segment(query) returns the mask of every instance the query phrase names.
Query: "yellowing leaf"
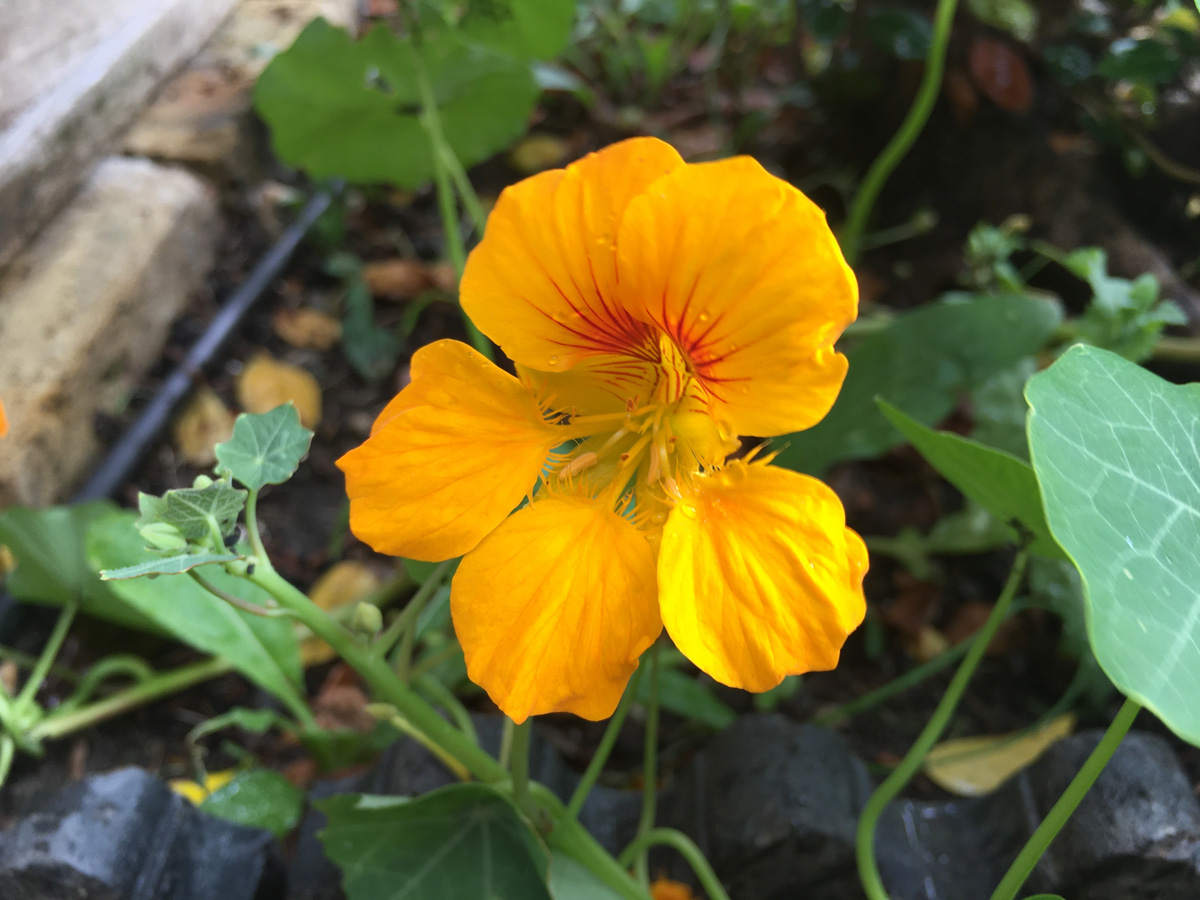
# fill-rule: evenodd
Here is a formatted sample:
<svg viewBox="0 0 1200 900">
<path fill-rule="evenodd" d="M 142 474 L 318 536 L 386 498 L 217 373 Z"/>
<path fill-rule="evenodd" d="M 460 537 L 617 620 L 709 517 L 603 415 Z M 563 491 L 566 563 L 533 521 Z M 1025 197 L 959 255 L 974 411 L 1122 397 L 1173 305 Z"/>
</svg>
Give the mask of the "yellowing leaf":
<svg viewBox="0 0 1200 900">
<path fill-rule="evenodd" d="M 229 439 L 233 431 L 235 416 L 210 388 L 205 387 L 198 390 L 173 424 L 173 439 L 177 449 L 185 461 L 196 466 L 207 467 L 215 464 L 214 446 Z"/>
<path fill-rule="evenodd" d="M 377 589 L 381 583 L 380 577 L 369 567 L 359 561 L 346 560 L 337 563 L 324 573 L 312 587 L 309 597 L 315 604 L 327 611 L 343 608 L 356 603 Z M 328 644 L 318 638 L 310 637 L 301 643 L 301 661 L 306 668 L 332 660 L 337 654 Z"/>
<path fill-rule="evenodd" d="M 323 351 L 329 350 L 342 339 L 342 325 L 338 319 L 322 311 L 310 308 L 292 309 L 282 308 L 272 317 L 272 329 L 282 339 L 293 347 Z"/>
<path fill-rule="evenodd" d="M 1065 714 L 1028 733 L 971 737 L 948 740 L 935 746 L 926 757 L 924 767 L 925 774 L 942 788 L 963 796 L 975 796 L 989 793 L 1010 777 L 1032 763 L 1047 747 L 1073 732 L 1075 715 Z"/>
<path fill-rule="evenodd" d="M 294 403 L 299 413 L 302 425 L 312 430 L 320 423 L 322 415 L 322 396 L 320 387 L 315 378 L 305 369 L 277 360 L 266 354 L 260 354 L 247 363 L 237 383 L 237 398 L 243 409 L 252 413 L 265 413 L 289 401 Z"/>
<path fill-rule="evenodd" d="M 172 779 L 169 783 L 171 790 L 188 800 L 195 805 L 199 805 L 213 793 L 230 783 L 238 772 L 234 768 L 222 771 L 207 773 L 203 784 L 187 778 Z"/>
</svg>

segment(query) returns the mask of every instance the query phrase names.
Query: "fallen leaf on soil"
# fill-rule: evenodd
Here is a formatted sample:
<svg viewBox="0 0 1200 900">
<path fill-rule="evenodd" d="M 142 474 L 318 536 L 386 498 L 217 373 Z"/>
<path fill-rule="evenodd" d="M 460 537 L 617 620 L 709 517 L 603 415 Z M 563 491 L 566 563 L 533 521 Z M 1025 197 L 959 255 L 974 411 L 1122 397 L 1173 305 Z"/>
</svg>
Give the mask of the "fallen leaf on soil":
<svg viewBox="0 0 1200 900">
<path fill-rule="evenodd" d="M 332 668 L 312 702 L 312 710 L 318 725 L 326 730 L 351 730 L 366 734 L 375 729 L 378 720 L 365 710 L 369 701 L 361 686 L 357 673 L 342 662 Z"/>
<path fill-rule="evenodd" d="M 431 277 L 427 266 L 419 260 L 396 258 L 368 263 L 363 267 L 363 276 L 373 297 L 399 301 L 412 299 L 431 285 Z"/>
<path fill-rule="evenodd" d="M 243 409 L 252 413 L 265 413 L 289 401 L 296 405 L 302 424 L 309 429 L 314 428 L 320 423 L 322 415 L 322 396 L 320 387 L 315 378 L 305 369 L 277 360 L 266 354 L 260 354 L 247 363 L 237 382 L 237 398 Z"/>
<path fill-rule="evenodd" d="M 938 630 L 932 626 L 927 625 L 921 628 L 919 632 L 909 641 L 905 645 L 908 655 L 915 661 L 919 663 L 927 662 L 943 653 L 951 647 L 950 641 Z"/>
<path fill-rule="evenodd" d="M 454 266 L 450 263 L 437 263 L 429 268 L 430 278 L 433 286 L 449 294 L 457 294 L 458 284 L 458 276 Z"/>
<path fill-rule="evenodd" d="M 1032 84 L 1027 65 L 1019 55 L 1005 42 L 994 39 L 978 39 L 972 45 L 969 52 L 969 66 L 973 80 L 982 93 L 1003 109 L 1023 114 L 1029 110 L 1032 100 Z"/>
<path fill-rule="evenodd" d="M 981 601 L 968 601 L 958 608 L 943 629 L 943 634 L 952 646 L 971 638 L 985 623 L 993 608 L 992 604 Z M 1018 616 L 1004 620 L 999 627 L 987 650 L 987 655 L 994 658 L 1002 656 L 1019 646 L 1022 641 L 1024 627 Z"/>
<path fill-rule="evenodd" d="M 902 570 L 897 570 L 893 576 L 893 582 L 896 592 L 896 599 L 880 611 L 880 615 L 884 622 L 905 636 L 914 637 L 927 627 L 939 604 L 941 597 L 940 587 L 933 581 L 917 578 Z"/>
<path fill-rule="evenodd" d="M 341 322 L 336 318 L 322 311 L 310 308 L 293 309 L 281 308 L 272 318 L 272 329 L 279 337 L 293 347 L 323 351 L 329 350 L 340 341 L 342 334 Z"/>
<path fill-rule="evenodd" d="M 231 782 L 237 773 L 233 768 L 227 770 L 207 773 L 203 785 L 191 779 L 181 778 L 172 780 L 168 783 L 171 790 L 198 806 L 213 793 Z"/>
<path fill-rule="evenodd" d="M 533 134 L 520 141 L 510 152 L 508 158 L 510 165 L 519 173 L 529 175 L 558 166 L 566 159 L 569 149 L 566 141 L 558 137 L 542 134 Z"/>
<path fill-rule="evenodd" d="M 202 387 L 194 395 L 178 418 L 173 422 L 173 440 L 183 459 L 193 465 L 207 467 L 215 464 L 214 446 L 232 438 L 235 416 L 210 388 Z"/>
<path fill-rule="evenodd" d="M 924 762 L 924 773 L 942 788 L 963 796 L 976 796 L 989 793 L 1014 774 L 1028 766 L 1052 744 L 1070 734 L 1075 726 L 1075 715 L 1069 713 L 1058 717 L 1030 733 L 959 738 L 942 742 L 930 750 Z"/>
<path fill-rule="evenodd" d="M 650 892 L 653 900 L 694 900 L 694 895 L 690 887 L 686 884 L 659 877 L 650 886 Z"/>
<path fill-rule="evenodd" d="M 978 110 L 979 102 L 978 95 L 965 71 L 956 67 L 947 71 L 943 87 L 943 91 L 952 108 L 957 123 L 961 126 L 965 126 L 972 121 Z"/>
<path fill-rule="evenodd" d="M 359 561 L 345 560 L 335 564 L 319 578 L 310 591 L 309 598 L 323 610 L 331 611 L 357 602 L 378 588 L 382 581 L 371 568 Z M 301 650 L 302 663 L 306 668 L 324 663 L 335 658 L 337 654 L 327 643 L 315 636 L 302 641 Z"/>
</svg>

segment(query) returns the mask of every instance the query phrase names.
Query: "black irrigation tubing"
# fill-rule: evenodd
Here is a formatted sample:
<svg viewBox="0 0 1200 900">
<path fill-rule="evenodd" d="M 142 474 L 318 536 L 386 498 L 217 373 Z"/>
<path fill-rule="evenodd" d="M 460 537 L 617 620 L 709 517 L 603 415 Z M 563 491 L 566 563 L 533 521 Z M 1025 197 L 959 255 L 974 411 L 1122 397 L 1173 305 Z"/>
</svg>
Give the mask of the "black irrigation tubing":
<svg viewBox="0 0 1200 900">
<path fill-rule="evenodd" d="M 223 346 L 248 312 L 278 276 L 312 226 L 330 206 L 342 186 L 336 183 L 311 197 L 297 218 L 262 257 L 246 279 L 231 295 L 184 359 L 162 383 L 143 412 L 109 451 L 85 485 L 72 496 L 70 503 L 80 503 L 110 497 L 124 482 L 155 440 L 165 429 L 172 413 L 201 377 L 204 369 Z M 21 626 L 23 608 L 6 591 L 0 590 L 0 642 L 10 642 Z"/>
</svg>

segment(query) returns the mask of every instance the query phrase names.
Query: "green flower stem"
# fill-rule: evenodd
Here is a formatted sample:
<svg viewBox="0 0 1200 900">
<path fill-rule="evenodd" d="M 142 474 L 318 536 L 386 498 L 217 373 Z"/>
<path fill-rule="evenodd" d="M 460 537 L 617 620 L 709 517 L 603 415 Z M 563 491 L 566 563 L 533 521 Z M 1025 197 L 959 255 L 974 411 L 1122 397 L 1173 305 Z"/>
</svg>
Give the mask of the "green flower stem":
<svg viewBox="0 0 1200 900">
<path fill-rule="evenodd" d="M 923 77 L 913 104 L 899 129 L 873 163 L 863 180 L 852 202 L 848 217 L 841 234 L 842 251 L 851 265 L 857 262 L 865 229 L 875 202 L 884 184 L 920 134 L 935 104 L 942 80 L 950 30 L 958 0 L 938 0 L 934 19 L 932 39 Z"/>
<path fill-rule="evenodd" d="M 16 748 L 15 741 L 11 735 L 5 734 L 0 736 L 0 786 L 4 785 L 10 772 L 14 757 Z"/>
<path fill-rule="evenodd" d="M 890 900 L 882 881 L 874 853 L 874 838 L 877 822 L 886 805 L 907 785 L 947 726 L 973 674 L 1006 615 L 1024 575 L 1027 559 L 1026 551 L 1020 550 L 1007 580 L 986 622 L 973 639 L 966 655 L 929 721 L 901 762 L 870 797 L 859 820 L 856 839 L 856 852 L 860 879 L 869 900 Z"/>
<path fill-rule="evenodd" d="M 411 674 L 413 653 L 419 617 L 429 601 L 441 587 L 453 561 L 447 561 L 438 565 L 409 601 L 391 625 L 380 635 L 371 648 L 382 658 L 398 641 L 397 652 L 391 664 L 401 679 L 408 683 Z"/>
<path fill-rule="evenodd" d="M 729 900 L 729 896 L 701 850 L 687 835 L 673 828 L 656 828 L 639 835 L 622 853 L 619 862 L 625 865 L 633 856 L 644 857 L 652 846 L 668 846 L 681 854 L 692 869 L 700 883 L 701 887 L 711 900 Z"/>
<path fill-rule="evenodd" d="M 659 710 L 659 652 L 657 642 L 649 650 L 650 685 L 645 734 L 643 780 L 643 802 L 637 835 L 633 843 L 637 844 L 639 839 L 653 831 L 656 814 L 657 788 L 657 753 Z M 634 868 L 639 881 L 644 887 L 649 885 L 648 847 L 634 856 Z M 621 855 L 623 860 L 628 854 L 628 850 Z"/>
<path fill-rule="evenodd" d="M 627 869 L 615 859 L 575 820 L 567 817 L 563 804 L 553 792 L 537 782 L 531 782 L 530 793 L 537 804 L 548 811 L 553 821 L 553 827 L 546 837 L 548 844 L 578 862 L 625 900 L 651 900 L 649 892 L 631 877 Z"/>
<path fill-rule="evenodd" d="M 128 654 L 119 654 L 102 659 L 90 668 L 79 681 L 74 692 L 56 707 L 56 712 L 64 712 L 78 708 L 91 699 L 101 683 L 110 677 L 124 675 L 130 677 L 137 685 L 153 678 L 157 675 L 153 668 L 140 657 Z"/>
<path fill-rule="evenodd" d="M 232 671 L 234 667 L 225 659 L 213 658 L 157 675 L 116 693 L 102 700 L 76 709 L 53 713 L 33 727 L 30 732 L 30 738 L 36 740 L 56 739 L 78 731 L 115 716 Z"/>
<path fill-rule="evenodd" d="M 469 712 L 458 699 L 451 690 L 436 678 L 428 675 L 420 677 L 414 677 L 411 684 L 432 703 L 443 708 L 455 723 L 474 743 L 478 744 L 478 735 Z"/>
<path fill-rule="evenodd" d="M 463 205 L 477 233 L 481 236 L 485 229 L 487 217 L 478 195 L 470 181 L 465 169 L 451 147 L 447 143 L 441 147 L 444 162 L 453 181 Z"/>
<path fill-rule="evenodd" d="M 47 641 L 34 667 L 12 705 L 12 712 L 18 719 L 22 718 L 29 707 L 34 703 L 37 693 L 48 674 L 65 640 L 78 608 L 78 603 L 72 602 L 64 606 Z"/>
<path fill-rule="evenodd" d="M 531 745 L 532 718 L 527 718 L 523 723 L 514 723 L 508 763 L 513 785 L 513 798 L 518 808 L 525 812 L 531 811 L 529 766 Z"/>
<path fill-rule="evenodd" d="M 1024 883 L 1061 829 L 1090 789 L 1131 727 L 1141 707 L 1136 701 L 1127 698 L 1098 744 L 1064 792 L 1029 839 L 991 896 L 991 900 L 1014 900 Z"/>
<path fill-rule="evenodd" d="M 961 658 L 969 650 L 970 642 L 963 642 L 946 650 L 924 663 L 915 667 L 885 684 L 879 688 L 840 706 L 828 710 L 812 719 L 813 723 L 826 727 L 830 727 L 881 704 L 896 695 L 922 682 Z"/>
<path fill-rule="evenodd" d="M 422 122 L 430 140 L 434 167 L 436 189 L 448 254 L 460 280 L 465 267 L 466 255 L 452 181 L 452 169 L 446 162 L 452 151 L 444 136 L 437 102 L 432 83 L 423 59 L 420 47 L 412 54 L 423 110 Z M 463 319 L 473 346 L 488 359 L 494 358 L 491 344 L 464 312 Z"/>
<path fill-rule="evenodd" d="M 264 556 L 249 579 L 269 593 L 317 636 L 323 639 L 353 668 L 361 675 L 380 701 L 392 705 L 407 722 L 431 743 L 441 748 L 467 771 L 485 783 L 505 780 L 509 775 L 498 762 L 474 743 L 453 724 L 442 718 L 435 709 L 398 679 L 386 663 L 364 646 L 344 627 L 329 616 L 300 591 L 280 576 Z"/>
<path fill-rule="evenodd" d="M 597 748 L 569 801 L 564 815 L 571 820 L 576 820 L 590 792 L 598 779 L 612 751 L 636 694 L 642 674 L 642 669 L 639 665 L 628 684 L 617 708 L 608 723 Z"/>
</svg>

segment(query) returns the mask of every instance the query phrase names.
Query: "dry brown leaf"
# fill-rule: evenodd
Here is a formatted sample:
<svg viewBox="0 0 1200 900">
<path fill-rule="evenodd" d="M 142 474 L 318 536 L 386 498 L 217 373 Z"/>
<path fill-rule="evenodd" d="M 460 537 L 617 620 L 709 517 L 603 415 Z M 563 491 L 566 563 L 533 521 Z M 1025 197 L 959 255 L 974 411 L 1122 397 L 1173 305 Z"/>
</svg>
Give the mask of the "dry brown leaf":
<svg viewBox="0 0 1200 900">
<path fill-rule="evenodd" d="M 1011 776 L 1029 765 L 1052 744 L 1070 734 L 1075 726 L 1074 714 L 1065 714 L 1026 734 L 993 735 L 953 739 L 940 743 L 930 750 L 923 763 L 926 776 L 944 789 L 963 796 L 975 796 L 990 793 Z"/>
<path fill-rule="evenodd" d="M 193 396 L 172 426 L 174 444 L 185 461 L 196 466 L 209 467 L 217 461 L 214 452 L 215 445 L 229 440 L 232 436 L 235 419 L 234 413 L 227 408 L 222 400 L 209 387 L 202 387 Z"/>
<path fill-rule="evenodd" d="M 282 308 L 272 317 L 272 330 L 283 340 L 293 347 L 323 351 L 329 350 L 340 341 L 342 334 L 341 322 L 337 318 L 319 310 L 308 308 L 294 309 Z"/>
<path fill-rule="evenodd" d="M 330 671 L 312 702 L 314 717 L 321 728 L 332 730 L 351 730 L 369 734 L 376 727 L 377 719 L 365 710 L 369 702 L 357 673 L 344 663 L 338 663 Z"/>
<path fill-rule="evenodd" d="M 927 662 L 940 655 L 950 648 L 951 644 L 941 632 L 932 626 L 926 625 L 921 628 L 916 635 L 905 644 L 906 649 L 909 655 L 915 662 L 922 663 Z"/>
<path fill-rule="evenodd" d="M 299 413 L 302 424 L 309 429 L 314 428 L 320 423 L 322 415 L 322 396 L 320 387 L 315 378 L 305 369 L 277 360 L 267 354 L 259 354 L 246 364 L 237 383 L 237 398 L 243 409 L 252 413 L 262 413 L 267 412 L 289 401 L 294 403 Z"/>
<path fill-rule="evenodd" d="M 316 605 L 327 611 L 345 607 L 357 602 L 377 589 L 382 581 L 371 568 L 359 561 L 345 560 L 337 563 L 324 573 L 312 587 L 309 597 Z M 310 637 L 301 643 L 301 658 L 305 668 L 324 663 L 336 657 L 336 652 L 327 644 L 317 637 Z"/>
<path fill-rule="evenodd" d="M 1003 109 L 1016 113 L 1026 113 L 1030 109 L 1033 95 L 1032 82 L 1027 65 L 1018 53 L 1004 41 L 991 38 L 975 40 L 969 51 L 969 67 L 972 78 L 981 92 Z"/>
<path fill-rule="evenodd" d="M 431 277 L 428 267 L 419 260 L 395 258 L 368 263 L 363 267 L 363 276 L 373 296 L 379 298 L 400 301 L 414 298 L 431 285 Z"/>
<path fill-rule="evenodd" d="M 529 175 L 561 165 L 565 160 L 569 152 L 568 143 L 561 138 L 544 134 L 531 134 L 515 146 L 509 153 L 508 160 L 511 166 L 519 173 Z"/>
<path fill-rule="evenodd" d="M 458 286 L 458 277 L 455 267 L 450 263 L 436 263 L 429 268 L 430 279 L 433 286 L 449 294 L 457 294 Z"/>
</svg>

